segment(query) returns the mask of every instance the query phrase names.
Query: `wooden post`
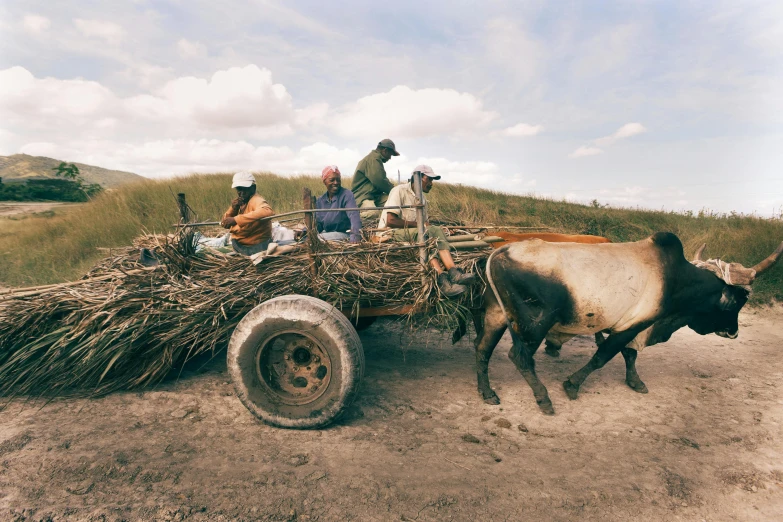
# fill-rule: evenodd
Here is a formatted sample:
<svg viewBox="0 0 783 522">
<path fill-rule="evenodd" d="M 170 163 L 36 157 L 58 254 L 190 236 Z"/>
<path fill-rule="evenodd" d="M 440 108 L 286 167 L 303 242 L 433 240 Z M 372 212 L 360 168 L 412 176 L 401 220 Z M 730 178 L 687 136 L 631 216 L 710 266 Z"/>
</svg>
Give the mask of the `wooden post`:
<svg viewBox="0 0 783 522">
<path fill-rule="evenodd" d="M 425 243 L 424 212 L 424 207 L 416 208 L 416 215 L 418 238 L 419 243 L 423 245 Z M 421 172 L 413 172 L 414 190 L 417 199 L 416 204 L 422 204 L 424 200 L 423 195 L 421 176 Z M 422 246 L 420 249 L 420 261 L 422 265 L 426 266 L 427 260 L 427 254 L 426 247 Z"/>
<path fill-rule="evenodd" d="M 183 223 L 189 223 L 190 215 L 188 206 L 186 202 L 186 198 L 185 193 L 177 193 L 177 202 L 179 209 L 181 217 Z"/>
<path fill-rule="evenodd" d="M 317 274 L 316 259 L 313 255 L 314 247 L 318 239 L 318 235 L 315 217 L 313 213 L 306 212 L 304 215 L 304 221 L 307 231 L 307 237 L 306 246 L 310 262 L 310 271 L 312 280 L 314 284 Z M 309 210 L 314 208 L 314 199 L 309 188 L 303 188 L 303 210 Z"/>
</svg>

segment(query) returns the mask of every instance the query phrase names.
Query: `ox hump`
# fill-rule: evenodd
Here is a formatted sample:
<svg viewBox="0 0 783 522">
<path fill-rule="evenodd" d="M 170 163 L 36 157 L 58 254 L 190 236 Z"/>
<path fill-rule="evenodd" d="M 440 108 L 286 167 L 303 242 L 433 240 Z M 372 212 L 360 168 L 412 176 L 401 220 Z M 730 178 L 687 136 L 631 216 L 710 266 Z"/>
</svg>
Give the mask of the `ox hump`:
<svg viewBox="0 0 783 522">
<path fill-rule="evenodd" d="M 651 238 L 652 242 L 663 250 L 676 257 L 684 258 L 684 251 L 683 246 L 679 238 L 675 234 L 668 232 L 657 232 Z"/>
</svg>

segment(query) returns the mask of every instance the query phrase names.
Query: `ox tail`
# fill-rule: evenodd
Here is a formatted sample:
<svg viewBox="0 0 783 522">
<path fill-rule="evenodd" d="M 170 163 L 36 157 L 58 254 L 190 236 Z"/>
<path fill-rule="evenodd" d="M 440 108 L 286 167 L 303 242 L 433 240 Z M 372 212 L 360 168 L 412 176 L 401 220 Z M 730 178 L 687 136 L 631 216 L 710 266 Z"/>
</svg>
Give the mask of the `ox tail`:
<svg viewBox="0 0 783 522">
<path fill-rule="evenodd" d="M 491 263 L 493 258 L 500 250 L 493 250 L 486 262 L 486 274 L 487 280 L 502 311 L 505 317 L 508 318 L 504 304 L 500 296 L 494 281 L 492 277 L 491 270 Z"/>
</svg>

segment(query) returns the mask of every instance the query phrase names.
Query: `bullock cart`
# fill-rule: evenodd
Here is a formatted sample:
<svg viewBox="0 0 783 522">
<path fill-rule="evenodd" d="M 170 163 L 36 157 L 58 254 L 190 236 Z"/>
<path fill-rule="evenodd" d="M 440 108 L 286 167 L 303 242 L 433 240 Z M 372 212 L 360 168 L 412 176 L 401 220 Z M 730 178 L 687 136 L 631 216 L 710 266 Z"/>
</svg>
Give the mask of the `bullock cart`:
<svg viewBox="0 0 783 522">
<path fill-rule="evenodd" d="M 347 409 L 359 392 L 365 364 L 363 347 L 357 331 L 367 327 L 378 317 L 407 316 L 432 312 L 432 308 L 415 301 L 416 295 L 411 294 L 411 301 L 387 306 L 369 306 L 358 296 L 352 295 L 333 304 L 312 295 L 278 295 L 259 304 L 241 318 L 232 333 L 227 349 L 227 367 L 238 397 L 251 413 L 267 424 L 278 427 L 299 429 L 320 428 L 329 425 Z M 364 245 L 354 249 L 319 252 L 317 234 L 310 234 L 304 246 L 311 260 L 309 268 L 315 280 L 320 276 L 319 270 L 329 269 L 322 256 L 350 256 L 357 253 L 370 253 L 373 263 L 382 263 L 385 270 L 394 269 L 384 257 L 391 250 L 407 249 L 409 259 L 418 258 L 413 276 L 436 295 L 438 291 L 425 268 L 427 264 L 427 243 L 371 249 Z M 314 199 L 308 189 L 304 189 L 303 210 L 274 216 L 270 219 L 283 217 L 289 214 L 303 214 L 307 230 L 315 230 L 314 214 L 321 211 L 313 208 Z M 422 203 L 399 208 L 417 208 L 418 238 L 424 237 L 424 213 Z M 417 172 L 414 178 L 414 188 L 418 201 L 422 201 L 421 177 Z M 187 206 L 182 199 L 180 207 L 183 219 L 188 220 Z M 476 287 L 471 293 L 479 297 L 482 291 Z M 188 227 L 215 223 L 188 223 Z M 258 269 L 265 269 L 262 261 Z"/>
</svg>

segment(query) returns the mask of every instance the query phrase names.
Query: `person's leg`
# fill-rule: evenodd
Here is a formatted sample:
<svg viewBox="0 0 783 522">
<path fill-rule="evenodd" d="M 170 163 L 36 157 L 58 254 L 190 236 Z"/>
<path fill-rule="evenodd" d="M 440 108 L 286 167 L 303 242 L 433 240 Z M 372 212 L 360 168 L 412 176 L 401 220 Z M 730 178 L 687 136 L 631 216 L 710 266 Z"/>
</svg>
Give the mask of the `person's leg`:
<svg viewBox="0 0 783 522">
<path fill-rule="evenodd" d="M 339 232 L 335 231 L 336 232 L 324 232 L 319 234 L 319 238 L 323 240 L 330 241 L 345 241 L 349 240 L 350 236 L 349 234 L 343 232 Z"/>
<path fill-rule="evenodd" d="M 437 243 L 438 255 L 445 268 L 448 273 L 450 281 L 457 284 L 463 285 L 472 284 L 475 280 L 474 274 L 466 274 L 460 269 L 456 267 L 450 252 L 450 246 L 446 236 L 441 227 L 437 226 L 430 226 L 426 232 L 428 238 L 437 238 Z"/>
<path fill-rule="evenodd" d="M 360 217 L 363 219 L 367 219 L 376 217 L 380 218 L 381 210 L 366 210 L 364 211 L 360 211 Z M 378 204 L 372 199 L 368 199 L 363 201 L 360 205 L 360 208 L 374 207 L 379 206 L 383 206 L 383 203 L 385 203 L 385 198 L 382 203 Z"/>
<path fill-rule="evenodd" d="M 448 297 L 455 297 L 465 292 L 466 288 L 460 284 L 455 284 L 444 270 L 436 255 L 432 254 L 429 260 L 429 264 L 437 274 L 438 285 L 442 294 Z M 394 229 L 391 234 L 395 241 L 404 241 L 414 243 L 418 243 L 418 231 L 410 228 L 404 229 Z"/>
<path fill-rule="evenodd" d="M 270 242 L 270 240 L 265 241 L 254 245 L 243 245 L 239 243 L 239 242 L 232 238 L 231 243 L 234 251 L 242 255 L 249 256 L 261 252 L 266 252 L 267 249 Z"/>
</svg>

